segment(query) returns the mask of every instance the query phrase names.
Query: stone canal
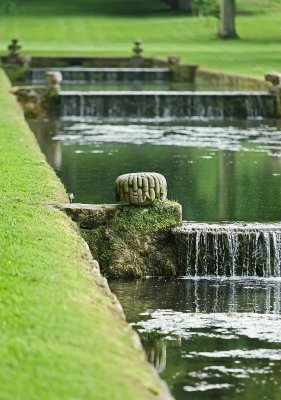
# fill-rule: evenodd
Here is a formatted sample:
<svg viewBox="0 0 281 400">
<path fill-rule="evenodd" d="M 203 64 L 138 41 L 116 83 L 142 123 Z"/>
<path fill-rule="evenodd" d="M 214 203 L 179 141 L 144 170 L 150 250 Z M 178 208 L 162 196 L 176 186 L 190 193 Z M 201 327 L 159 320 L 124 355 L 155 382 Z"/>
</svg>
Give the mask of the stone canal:
<svg viewBox="0 0 281 400">
<path fill-rule="evenodd" d="M 167 179 L 169 197 L 182 203 L 184 219 L 201 229 L 202 222 L 245 221 L 275 222 L 280 220 L 281 180 L 281 151 L 280 126 L 276 122 L 263 120 L 222 122 L 218 121 L 130 121 L 124 122 L 92 121 L 77 118 L 51 121 L 32 121 L 31 125 L 50 163 L 54 167 L 76 202 L 87 203 L 111 203 L 115 202 L 113 187 L 114 179 L 123 173 L 154 170 L 165 175 Z M 182 277 L 177 279 L 161 278 L 150 278 L 133 281 L 114 280 L 110 282 L 111 288 L 121 302 L 128 320 L 140 334 L 148 358 L 168 384 L 173 395 L 179 400 L 188 398 L 197 399 L 277 399 L 281 389 L 279 379 L 281 368 L 280 331 L 281 327 L 280 310 L 280 258 L 273 262 L 279 263 L 277 274 L 269 272 L 266 277 L 247 276 L 246 269 L 254 271 L 255 266 L 251 260 L 244 260 L 239 272 L 245 276 L 224 277 L 222 271 L 224 261 L 223 256 L 220 261 L 220 276 L 196 275 L 195 266 L 188 270 L 189 262 L 186 258 L 186 270 Z M 264 252 L 262 262 L 265 267 L 269 256 L 257 240 L 257 251 Z M 199 257 L 202 252 L 198 247 L 194 252 L 198 251 Z"/>
</svg>

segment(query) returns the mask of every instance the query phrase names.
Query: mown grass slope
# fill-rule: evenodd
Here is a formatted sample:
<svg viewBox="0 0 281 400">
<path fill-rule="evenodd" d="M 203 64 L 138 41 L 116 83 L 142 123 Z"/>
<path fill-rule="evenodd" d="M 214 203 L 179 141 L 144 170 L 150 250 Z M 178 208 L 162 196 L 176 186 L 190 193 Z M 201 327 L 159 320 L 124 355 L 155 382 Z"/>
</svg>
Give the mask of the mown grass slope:
<svg viewBox="0 0 281 400">
<path fill-rule="evenodd" d="M 25 121 L 16 100 L 8 92 L 9 86 L 4 73 L 0 70 L 0 268 L 0 372 L 1 400 L 36 400 L 93 399 L 97 400 L 120 399 L 156 399 L 160 390 L 159 383 L 143 359 L 143 353 L 133 346 L 132 335 L 128 326 L 116 311 L 112 298 L 107 294 L 100 277 L 92 272 L 89 262 L 89 254 L 73 223 L 61 212 L 48 205 L 65 202 L 67 198 L 63 186 L 47 163 Z"/>
<path fill-rule="evenodd" d="M 133 39 L 140 38 L 144 41 L 145 55 L 163 57 L 173 54 L 179 54 L 185 62 L 198 63 L 206 68 L 254 76 L 262 76 L 266 70 L 281 69 L 280 55 L 281 49 L 281 0 L 238 0 L 237 29 L 241 40 L 223 41 L 217 38 L 218 19 L 211 17 L 192 17 L 172 12 L 163 0 L 59 0 L 47 0 L 40 2 L 33 0 L 20 0 L 9 14 L 2 6 L 0 20 L 0 50 L 3 54 L 10 39 L 14 37 L 21 39 L 25 54 L 42 55 L 64 55 L 80 54 L 101 56 L 106 55 L 130 55 Z"/>
</svg>

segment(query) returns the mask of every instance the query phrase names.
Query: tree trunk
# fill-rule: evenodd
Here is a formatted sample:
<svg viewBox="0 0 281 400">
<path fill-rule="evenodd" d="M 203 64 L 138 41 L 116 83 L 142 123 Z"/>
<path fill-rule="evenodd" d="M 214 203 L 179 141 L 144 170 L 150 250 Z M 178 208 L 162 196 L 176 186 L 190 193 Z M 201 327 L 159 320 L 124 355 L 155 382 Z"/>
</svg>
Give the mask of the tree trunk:
<svg viewBox="0 0 281 400">
<path fill-rule="evenodd" d="M 238 36 L 235 29 L 235 0 L 221 0 L 220 15 L 220 24 L 219 37 L 225 39 L 233 39 L 238 38 Z"/>
</svg>

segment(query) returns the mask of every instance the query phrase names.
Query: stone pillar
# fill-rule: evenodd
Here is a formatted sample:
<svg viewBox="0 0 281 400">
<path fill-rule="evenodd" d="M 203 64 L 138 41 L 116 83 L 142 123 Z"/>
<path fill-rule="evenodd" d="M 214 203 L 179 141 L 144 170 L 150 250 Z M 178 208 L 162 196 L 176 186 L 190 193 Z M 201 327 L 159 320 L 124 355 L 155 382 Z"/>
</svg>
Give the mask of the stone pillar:
<svg viewBox="0 0 281 400">
<path fill-rule="evenodd" d="M 281 73 L 274 71 L 272 71 L 265 74 L 265 79 L 266 81 L 272 83 L 271 92 L 276 95 L 277 101 L 277 103 L 276 116 L 280 118 L 281 116 Z"/>
<path fill-rule="evenodd" d="M 48 93 L 51 93 L 52 95 L 59 94 L 61 87 L 62 80 L 62 75 L 60 71 L 47 71 L 45 74 L 46 79 L 47 83 L 47 89 Z"/>
</svg>

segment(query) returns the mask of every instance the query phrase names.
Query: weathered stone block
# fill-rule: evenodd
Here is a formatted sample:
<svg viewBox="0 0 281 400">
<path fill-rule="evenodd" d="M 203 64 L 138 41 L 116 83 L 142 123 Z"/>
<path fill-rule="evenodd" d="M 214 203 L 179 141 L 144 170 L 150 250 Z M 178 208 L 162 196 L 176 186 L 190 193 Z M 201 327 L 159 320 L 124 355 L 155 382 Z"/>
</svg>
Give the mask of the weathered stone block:
<svg viewBox="0 0 281 400">
<path fill-rule="evenodd" d="M 149 275 L 165 275 L 172 276 L 178 274 L 172 246 L 170 232 L 172 227 L 180 225 L 182 221 L 182 210 L 180 204 L 166 200 L 157 204 L 144 207 L 136 207 L 129 205 L 118 205 L 114 204 L 108 205 L 66 204 L 61 208 L 80 226 L 82 235 L 88 244 L 94 257 L 99 263 L 102 271 L 106 276 L 131 278 Z"/>
<path fill-rule="evenodd" d="M 108 224 L 115 214 L 117 210 L 124 206 L 119 205 L 115 204 L 88 204 L 73 203 L 69 204 L 62 205 L 62 209 L 70 216 L 73 221 L 77 222 L 80 228 L 87 229 L 91 229 L 99 227 Z"/>
</svg>

